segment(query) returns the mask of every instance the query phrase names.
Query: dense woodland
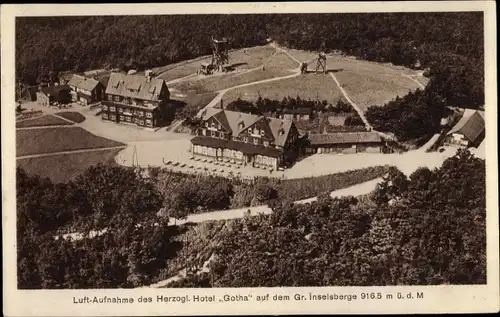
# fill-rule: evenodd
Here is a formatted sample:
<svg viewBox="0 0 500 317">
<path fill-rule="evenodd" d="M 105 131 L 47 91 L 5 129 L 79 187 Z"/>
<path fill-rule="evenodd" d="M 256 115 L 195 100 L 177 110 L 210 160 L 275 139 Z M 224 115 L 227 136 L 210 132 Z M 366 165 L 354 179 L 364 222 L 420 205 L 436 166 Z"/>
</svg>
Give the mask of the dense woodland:
<svg viewBox="0 0 500 317">
<path fill-rule="evenodd" d="M 461 284 L 485 283 L 485 161 L 473 157 L 469 152 L 464 151 L 446 161 L 441 169 L 431 170 L 422 167 L 408 178 L 394 168 L 385 169 L 385 181 L 365 201 L 353 198 L 333 199 L 321 193 L 317 203 L 298 205 L 289 203 L 300 193 L 310 189 L 322 193 L 322 187 L 303 189 L 291 185 L 261 182 L 242 190 L 228 183 L 220 183 L 217 178 L 203 180 L 212 186 L 191 188 L 190 184 L 200 183 L 200 179 L 185 178 L 183 183 L 176 181 L 182 175 L 151 175 L 156 180 L 163 179 L 159 186 L 130 169 L 101 166 L 93 167 L 72 182 L 64 184 L 54 184 L 47 180 L 29 176 L 17 169 L 17 187 L 18 287 L 25 289 L 138 287 L 156 281 L 161 272 L 168 271 L 171 265 L 197 256 L 197 252 L 186 249 L 177 238 L 182 229 L 169 222 L 159 210 L 190 211 L 201 203 L 206 208 L 230 204 L 227 191 L 239 192 L 240 197 L 232 196 L 240 205 L 271 202 L 275 213 L 268 216 L 257 216 L 227 222 L 227 230 L 210 241 L 214 249 L 199 248 L 217 255 L 209 273 L 182 281 L 172 286 L 227 287 L 250 286 L 351 285 L 436 284 L 444 283 Z M 55 236 L 72 228 L 88 234 L 91 230 L 108 229 L 102 236 L 75 241 L 55 240 Z M 363 174 L 343 175 L 345 180 L 361 181 Z M 332 178 L 324 180 L 326 185 L 343 180 Z M 302 182 L 306 188 L 311 180 Z M 169 192 L 176 198 L 169 200 Z"/>
<path fill-rule="evenodd" d="M 269 37 L 285 47 L 307 50 L 339 50 L 358 58 L 413 67 L 418 64 L 432 80 L 424 91 L 391 104 L 388 109 L 377 107 L 368 112 L 368 117 L 375 127 L 393 132 L 402 140 L 421 137 L 423 133 L 434 133 L 438 128 L 437 123 L 443 106 L 478 108 L 484 104 L 484 52 L 483 17 L 482 12 L 458 12 L 454 13 L 384 13 L 362 14 L 305 14 L 229 15 L 117 16 L 107 17 L 59 17 L 17 18 L 16 23 L 16 75 L 19 82 L 32 84 L 53 79 L 58 72 L 67 70 L 78 71 L 104 67 L 132 68 L 141 69 L 164 65 L 211 53 L 210 36 L 227 37 L 234 49 L 264 44 Z M 387 123 L 386 117 L 391 121 L 401 120 L 412 127 L 407 131 Z M 432 116 L 426 114 L 427 109 L 435 109 Z"/>
<path fill-rule="evenodd" d="M 391 171 L 380 186 L 372 193 L 372 203 L 361 203 L 352 198 L 333 199 L 323 194 L 315 204 L 295 205 L 288 203 L 277 205 L 272 215 L 249 217 L 230 223 L 229 228 L 219 239 L 219 243 L 215 250 L 217 258 L 210 266 L 210 272 L 197 275 L 171 285 L 175 287 L 240 287 L 321 286 L 430 285 L 445 284 L 486 284 L 485 174 L 484 161 L 472 157 L 469 153 L 464 151 L 455 157 L 448 159 L 440 169 L 432 170 L 421 168 L 408 177 L 397 170 Z"/>
</svg>

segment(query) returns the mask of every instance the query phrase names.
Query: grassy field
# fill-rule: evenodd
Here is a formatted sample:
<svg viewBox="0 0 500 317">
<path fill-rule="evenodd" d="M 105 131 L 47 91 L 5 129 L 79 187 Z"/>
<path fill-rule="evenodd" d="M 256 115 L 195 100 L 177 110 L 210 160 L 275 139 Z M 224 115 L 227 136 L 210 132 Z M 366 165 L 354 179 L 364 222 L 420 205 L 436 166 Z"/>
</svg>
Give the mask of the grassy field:
<svg viewBox="0 0 500 317">
<path fill-rule="evenodd" d="M 124 145 L 121 143 L 96 136 L 79 127 L 71 128 L 60 128 L 20 130 L 16 131 L 16 144 L 17 156 L 22 156 L 34 154 L 51 153 L 55 152 L 97 148 L 117 146 Z"/>
<path fill-rule="evenodd" d="M 59 112 L 55 114 L 62 117 L 63 117 L 67 119 L 76 123 L 80 123 L 84 121 L 85 121 L 85 116 L 77 112 L 67 111 L 63 112 Z"/>
<path fill-rule="evenodd" d="M 402 97 L 409 92 L 419 88 L 418 84 L 403 75 L 415 75 L 418 73 L 410 69 L 389 64 L 384 64 L 355 59 L 351 57 L 343 57 L 337 55 L 327 57 L 327 69 L 331 71 L 336 71 L 335 75 L 352 100 L 364 110 L 373 105 L 382 105 L 398 96 Z M 300 60 L 309 62 L 308 71 L 314 71 L 316 67 L 316 61 L 317 53 L 312 52 L 293 50 L 289 50 L 290 54 Z M 415 80 L 421 83 L 425 86 L 429 80 L 421 76 L 415 76 Z"/>
<path fill-rule="evenodd" d="M 208 92 L 210 93 L 196 94 L 190 94 L 186 96 L 186 98 L 181 99 L 187 104 L 186 107 L 190 110 L 188 111 L 194 115 L 200 110 L 200 109 L 204 107 L 212 100 L 217 96 L 217 93 L 216 93 Z"/>
<path fill-rule="evenodd" d="M 194 93 L 198 94 L 203 93 L 214 92 L 244 84 L 267 79 L 289 75 L 291 72 L 287 70 L 274 68 L 272 69 L 264 69 L 266 70 L 259 69 L 251 71 L 204 77 L 197 80 L 184 81 L 179 83 L 172 84 L 171 87 L 177 90 L 189 93 Z"/>
<path fill-rule="evenodd" d="M 239 98 L 253 102 L 258 99 L 259 94 L 264 98 L 281 100 L 283 97 L 290 96 L 294 97 L 298 95 L 303 99 L 319 100 L 326 100 L 331 103 L 335 103 L 341 98 L 342 94 L 330 76 L 326 75 L 307 74 L 291 78 L 277 81 L 270 83 L 265 83 L 253 85 L 247 87 L 239 88 L 229 91 L 224 96 L 224 101 L 228 103 Z"/>
<path fill-rule="evenodd" d="M 338 80 L 343 86 L 349 96 L 361 109 L 366 110 L 369 106 L 376 105 L 383 105 L 392 100 L 398 96 L 402 97 L 410 92 L 419 88 L 418 84 L 406 77 L 389 74 L 378 74 L 345 69 L 335 74 Z"/>
<path fill-rule="evenodd" d="M 16 128 L 24 128 L 31 127 L 44 126 L 65 125 L 69 125 L 73 124 L 64 120 L 51 115 L 45 115 L 40 117 L 16 122 Z"/>
<path fill-rule="evenodd" d="M 269 46 L 259 46 L 255 47 L 237 50 L 229 53 L 229 62 L 238 70 L 250 69 L 261 66 L 273 53 L 274 49 Z M 160 78 L 168 81 L 187 76 L 194 73 L 201 68 L 202 63 L 211 61 L 211 56 L 206 56 L 208 57 L 198 59 L 191 61 L 177 63 L 166 66 L 153 69 L 153 71 L 157 74 L 165 73 L 160 76 Z"/>
<path fill-rule="evenodd" d="M 93 152 L 57 155 L 48 157 L 31 158 L 25 159 L 20 159 L 16 161 L 18 167 L 22 168 L 30 175 L 38 175 L 41 177 L 48 177 L 54 182 L 66 182 L 73 179 L 82 173 L 89 167 L 99 163 L 108 164 L 116 164 L 114 158 L 121 149 L 113 149 L 111 150 L 106 150 Z"/>
</svg>

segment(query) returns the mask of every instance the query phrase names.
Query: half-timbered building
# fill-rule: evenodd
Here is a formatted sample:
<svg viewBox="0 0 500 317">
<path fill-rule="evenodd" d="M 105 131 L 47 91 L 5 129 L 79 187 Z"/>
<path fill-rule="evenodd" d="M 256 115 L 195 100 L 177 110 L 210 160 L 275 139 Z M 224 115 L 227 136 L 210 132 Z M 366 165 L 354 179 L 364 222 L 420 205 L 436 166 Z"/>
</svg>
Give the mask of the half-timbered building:
<svg viewBox="0 0 500 317">
<path fill-rule="evenodd" d="M 299 133 L 293 121 L 226 110 L 210 108 L 203 113 L 201 125 L 196 128 L 194 132 L 196 136 L 191 140 L 192 145 L 191 149 L 194 156 L 207 156 L 219 161 L 227 160 L 252 166 L 275 169 L 296 158 L 299 152 L 297 144 Z"/>
</svg>

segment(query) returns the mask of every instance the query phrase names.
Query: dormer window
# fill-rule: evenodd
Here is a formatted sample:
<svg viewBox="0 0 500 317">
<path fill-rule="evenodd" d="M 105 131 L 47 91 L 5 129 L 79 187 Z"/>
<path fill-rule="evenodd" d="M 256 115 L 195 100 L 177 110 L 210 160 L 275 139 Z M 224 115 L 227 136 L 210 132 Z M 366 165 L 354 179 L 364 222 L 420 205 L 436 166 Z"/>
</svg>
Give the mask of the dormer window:
<svg viewBox="0 0 500 317">
<path fill-rule="evenodd" d="M 279 131 L 279 135 L 281 136 L 284 135 L 284 129 L 281 128 Z"/>
<path fill-rule="evenodd" d="M 244 122 L 242 121 L 240 121 L 238 125 L 240 129 L 243 129 L 245 126 Z"/>
</svg>

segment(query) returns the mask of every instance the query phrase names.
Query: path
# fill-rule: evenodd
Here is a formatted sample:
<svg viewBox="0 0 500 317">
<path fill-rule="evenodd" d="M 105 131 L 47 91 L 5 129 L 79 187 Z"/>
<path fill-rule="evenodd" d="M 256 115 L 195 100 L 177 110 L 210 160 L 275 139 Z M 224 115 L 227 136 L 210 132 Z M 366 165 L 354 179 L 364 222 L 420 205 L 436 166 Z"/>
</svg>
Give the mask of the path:
<svg viewBox="0 0 500 317">
<path fill-rule="evenodd" d="M 179 225 L 187 223 L 198 223 L 208 221 L 227 220 L 232 219 L 243 218 L 248 212 L 250 209 L 250 215 L 255 216 L 259 214 L 268 214 L 272 213 L 272 209 L 266 205 L 261 205 L 259 206 L 217 211 L 189 215 L 186 219 L 176 220 L 176 224 Z M 338 198 L 344 196 L 358 196 L 367 194 L 374 190 L 375 186 L 382 181 L 382 178 L 377 178 L 372 180 L 344 188 L 333 191 L 329 194 L 333 198 Z M 295 201 L 296 204 L 302 204 L 316 201 L 318 197 L 311 197 L 311 198 Z M 175 219 L 171 218 L 169 221 L 174 222 Z"/>
<path fill-rule="evenodd" d="M 127 146 L 122 145 L 122 146 L 105 147 L 101 148 L 90 148 L 77 150 L 63 151 L 47 153 L 35 154 L 27 155 L 16 157 L 16 160 L 33 158 L 37 158 L 44 157 L 60 155 L 69 154 L 73 154 L 91 152 L 108 150 L 119 149 L 123 149 Z"/>
<path fill-rule="evenodd" d="M 411 80 L 417 84 L 421 89 L 425 89 L 425 85 L 424 85 L 419 81 L 414 78 L 414 76 L 404 74 L 401 76 L 403 76 Z"/>
<path fill-rule="evenodd" d="M 27 127 L 17 127 L 16 130 L 31 130 L 42 129 L 61 128 L 74 128 L 79 126 L 75 124 L 71 125 L 64 125 L 58 124 L 56 125 L 37 126 Z"/>
<path fill-rule="evenodd" d="M 261 206 L 248 207 L 233 209 L 215 211 L 188 215 L 186 219 L 178 219 L 170 218 L 168 223 L 175 223 L 175 225 L 180 225 L 188 223 L 199 223 L 207 221 L 211 221 L 226 220 L 242 218 L 250 211 L 250 216 L 255 216 L 261 214 L 268 214 L 272 213 L 272 209 L 266 205 L 259 205 Z M 329 194 L 333 198 L 338 198 L 344 196 L 358 196 L 370 193 L 381 180 L 381 178 L 377 178 L 372 180 L 344 188 L 333 191 Z M 82 234 L 77 232 L 62 234 L 62 238 L 66 239 L 70 237 L 75 240 L 82 239 Z M 310 198 L 296 201 L 293 203 L 301 204 L 315 201 L 317 197 L 312 197 Z M 93 237 L 104 233 L 108 230 L 105 228 L 100 231 L 91 231 L 90 234 Z M 59 235 L 53 238 L 58 239 Z"/>
<path fill-rule="evenodd" d="M 342 86 L 334 74 L 335 73 L 329 72 L 330 75 L 346 99 L 356 111 L 364 123 L 366 128 L 369 130 L 373 130 L 373 128 L 366 118 L 363 111 L 351 100 L 347 93 Z"/>
</svg>

